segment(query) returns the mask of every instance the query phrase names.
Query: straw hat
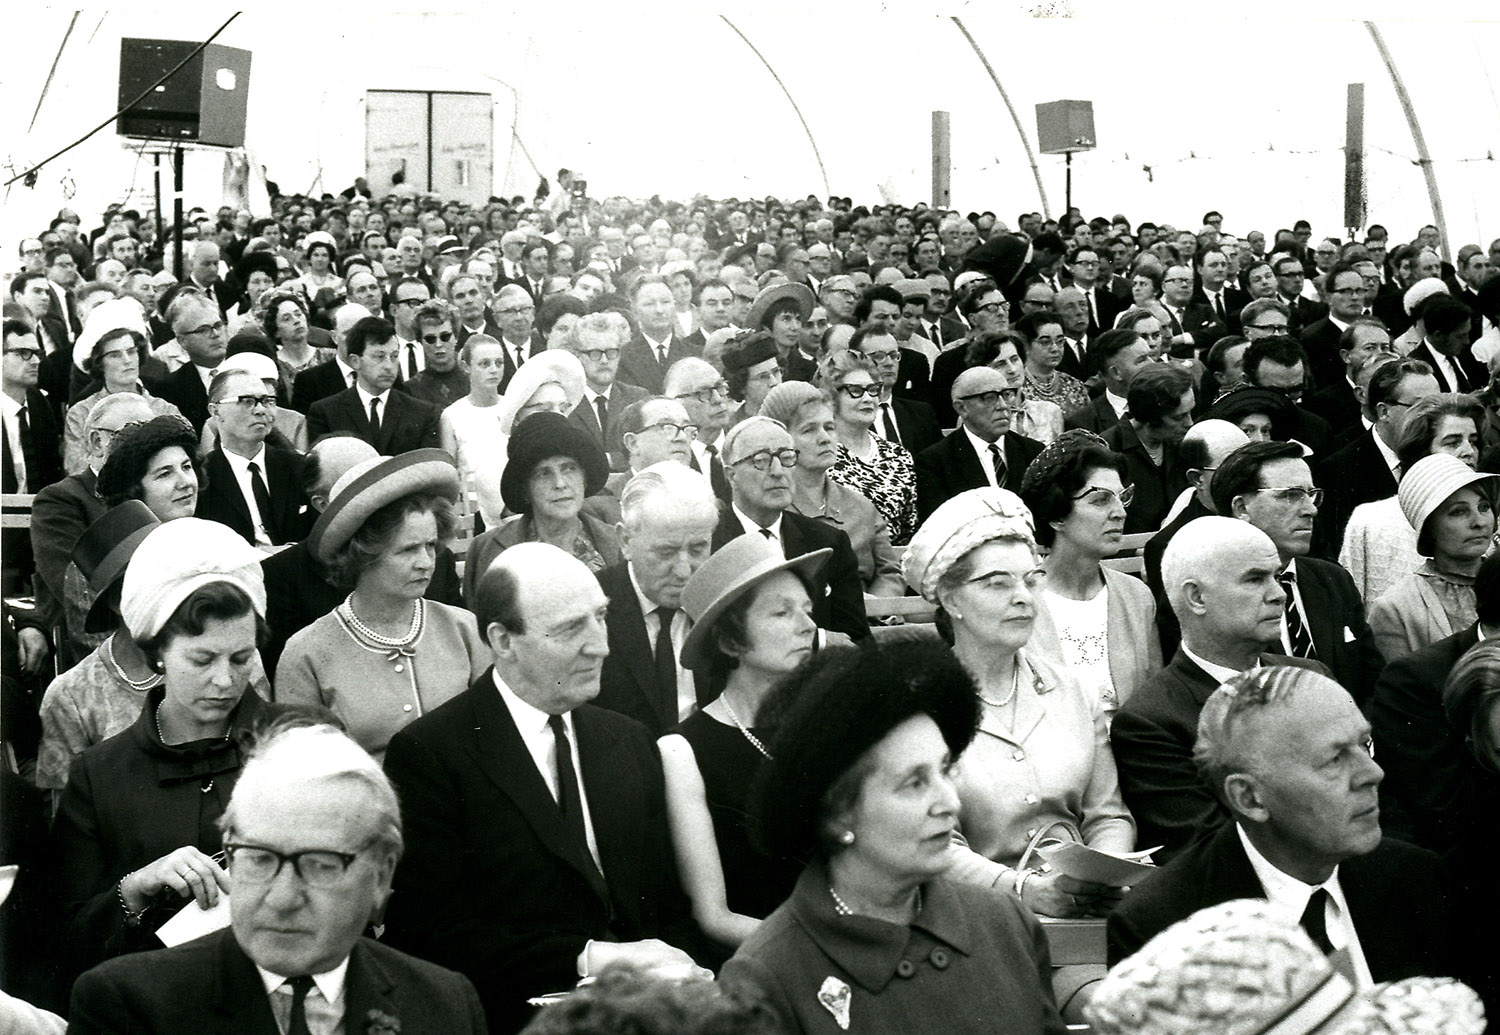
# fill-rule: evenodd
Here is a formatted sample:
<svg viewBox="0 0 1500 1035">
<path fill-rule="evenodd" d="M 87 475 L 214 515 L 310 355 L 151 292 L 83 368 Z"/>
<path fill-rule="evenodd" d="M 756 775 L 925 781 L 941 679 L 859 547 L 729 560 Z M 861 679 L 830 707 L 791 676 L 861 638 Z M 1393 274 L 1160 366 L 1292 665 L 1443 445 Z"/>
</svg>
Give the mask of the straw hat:
<svg viewBox="0 0 1500 1035">
<path fill-rule="evenodd" d="M 1477 483 L 1484 483 L 1479 490 L 1493 500 L 1495 496 L 1495 483 L 1500 476 L 1473 471 L 1459 459 L 1446 453 L 1434 453 L 1419 460 L 1402 476 L 1398 489 L 1398 500 L 1403 513 L 1413 529 L 1417 532 L 1417 552 L 1424 557 L 1433 557 L 1432 539 L 1425 526 L 1432 515 L 1458 490 Z"/>
<path fill-rule="evenodd" d="M 752 329 L 760 329 L 763 318 L 769 309 L 781 300 L 790 298 L 798 302 L 799 320 L 806 322 L 817 302 L 810 288 L 804 284 L 787 282 L 767 287 L 758 293 L 750 308 L 747 318 L 747 325 Z"/>
<path fill-rule="evenodd" d="M 452 459 L 442 449 L 428 448 L 410 451 L 394 457 L 376 457 L 353 466 L 336 481 L 330 493 L 329 504 L 317 520 L 308 538 L 309 547 L 318 560 L 327 564 L 375 512 L 385 505 L 413 494 L 428 493 L 456 499 L 459 489 L 459 476 Z"/>
<path fill-rule="evenodd" d="M 108 592 L 123 576 L 132 555 L 148 533 L 160 523 L 146 504 L 138 500 L 129 500 L 107 511 L 87 528 L 72 550 L 71 559 L 85 578 L 94 601 L 85 619 L 85 631 L 93 633 L 108 632 L 116 623 Z"/>
<path fill-rule="evenodd" d="M 788 560 L 776 543 L 759 535 L 746 534 L 732 540 L 709 557 L 686 582 L 681 597 L 682 609 L 693 622 L 680 651 L 683 668 L 697 668 L 709 660 L 712 628 L 724 611 L 742 596 L 776 573 L 789 570 L 796 571 L 807 579 L 814 579 L 832 553 L 832 548 L 823 548 Z"/>
</svg>

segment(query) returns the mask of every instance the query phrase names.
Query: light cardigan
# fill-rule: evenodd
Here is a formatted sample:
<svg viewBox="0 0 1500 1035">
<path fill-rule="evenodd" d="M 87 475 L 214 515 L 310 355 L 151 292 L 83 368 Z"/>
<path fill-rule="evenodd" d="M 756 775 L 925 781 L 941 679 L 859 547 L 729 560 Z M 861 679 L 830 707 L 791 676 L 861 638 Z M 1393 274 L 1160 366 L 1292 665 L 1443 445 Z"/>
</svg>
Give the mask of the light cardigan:
<svg viewBox="0 0 1500 1035">
<path fill-rule="evenodd" d="M 1476 597 L 1473 579 L 1439 572 L 1431 560 L 1426 560 L 1418 570 L 1395 583 L 1368 608 L 1368 621 L 1377 646 L 1388 663 L 1469 627 L 1476 619 Z"/>
<path fill-rule="evenodd" d="M 1401 511 L 1398 498 L 1394 495 L 1385 499 L 1360 505 L 1355 508 L 1346 527 L 1338 562 L 1348 570 L 1367 608 L 1380 598 L 1386 591 L 1419 568 L 1423 559 L 1416 549 L 1417 535 Z"/>
<path fill-rule="evenodd" d="M 1156 624 L 1156 604 L 1150 589 L 1139 579 L 1106 566 L 1102 568 L 1107 596 L 1107 618 L 1106 635 L 1110 674 L 1116 701 L 1105 705 L 1110 714 L 1127 700 L 1137 687 L 1164 667 Z M 1066 667 L 1057 630 L 1040 587 L 1033 595 L 1036 602 L 1036 619 L 1027 649 L 1032 656 L 1046 657 L 1059 667 Z"/>
</svg>

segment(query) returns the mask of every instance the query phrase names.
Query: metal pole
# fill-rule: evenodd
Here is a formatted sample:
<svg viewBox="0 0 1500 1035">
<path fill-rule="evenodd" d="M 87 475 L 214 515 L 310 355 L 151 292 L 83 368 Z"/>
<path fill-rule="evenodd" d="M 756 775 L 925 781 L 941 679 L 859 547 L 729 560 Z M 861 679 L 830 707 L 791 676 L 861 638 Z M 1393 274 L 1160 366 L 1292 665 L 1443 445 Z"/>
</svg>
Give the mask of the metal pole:
<svg viewBox="0 0 1500 1035">
<path fill-rule="evenodd" d="M 771 64 L 759 50 L 739 28 L 725 16 L 721 14 L 720 18 L 749 48 L 766 68 L 782 91 L 798 119 L 811 146 L 825 189 L 825 196 L 831 195 L 831 187 L 821 155 L 808 123 L 786 85 Z"/>
<path fill-rule="evenodd" d="M 155 208 L 154 216 L 155 232 L 155 239 L 158 247 L 161 246 L 164 234 L 162 196 L 161 151 L 153 151 Z"/>
<path fill-rule="evenodd" d="M 1030 164 L 1038 191 L 1044 217 L 1050 219 L 1049 205 L 1043 179 L 1029 140 L 1020 122 L 1016 111 L 1004 87 L 981 48 L 958 17 L 952 17 L 953 22 L 966 39 L 986 70 L 1009 112 Z"/>
<path fill-rule="evenodd" d="M 931 116 L 932 148 L 932 204 L 935 209 L 948 209 L 951 205 L 951 182 L 950 113 L 943 111 L 932 111 Z"/>
<path fill-rule="evenodd" d="M 174 215 L 174 271 L 180 283 L 186 277 L 183 261 L 184 210 L 183 197 L 185 188 L 184 179 L 184 158 L 182 146 L 177 146 L 173 152 L 174 174 L 174 195 L 173 199 Z"/>
<path fill-rule="evenodd" d="M 1072 187 L 1072 176 L 1071 172 L 1072 156 L 1072 152 L 1070 151 L 1065 153 L 1065 216 L 1072 211 L 1071 195 Z"/>
<path fill-rule="evenodd" d="M 1349 83 L 1347 90 L 1344 202 L 1344 221 L 1349 237 L 1352 241 L 1366 220 L 1366 185 L 1364 161 L 1364 83 Z"/>
<path fill-rule="evenodd" d="M 1423 170 L 1435 224 L 1439 232 L 1443 259 L 1449 260 L 1448 238 L 1444 214 L 1431 158 L 1413 104 L 1389 51 L 1377 26 L 1371 21 L 1365 21 L 1365 25 L 1387 69 L 1413 138 L 1419 164 Z"/>
</svg>

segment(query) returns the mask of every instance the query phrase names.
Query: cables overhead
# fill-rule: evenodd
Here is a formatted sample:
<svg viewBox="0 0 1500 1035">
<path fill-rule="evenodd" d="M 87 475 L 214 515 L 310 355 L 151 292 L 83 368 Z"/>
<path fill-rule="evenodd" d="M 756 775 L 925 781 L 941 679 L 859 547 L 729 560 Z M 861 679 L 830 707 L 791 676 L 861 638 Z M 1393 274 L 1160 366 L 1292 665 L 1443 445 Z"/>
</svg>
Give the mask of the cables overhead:
<svg viewBox="0 0 1500 1035">
<path fill-rule="evenodd" d="M 125 106 L 75 141 L 34 165 L 6 180 L 3 186 L 8 187 L 20 179 L 33 177 L 43 167 L 84 142 L 114 122 L 122 115 L 128 112 L 179 71 L 210 44 L 238 17 L 240 12 L 235 12 L 207 39 L 198 45 L 180 62 Z"/>
</svg>

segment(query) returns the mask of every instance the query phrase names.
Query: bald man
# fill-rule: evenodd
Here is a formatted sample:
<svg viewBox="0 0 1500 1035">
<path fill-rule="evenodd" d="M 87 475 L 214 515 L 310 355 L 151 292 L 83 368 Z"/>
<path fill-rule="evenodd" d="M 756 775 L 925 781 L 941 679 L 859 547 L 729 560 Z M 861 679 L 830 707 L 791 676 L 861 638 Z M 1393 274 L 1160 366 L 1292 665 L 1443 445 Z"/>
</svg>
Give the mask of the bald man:
<svg viewBox="0 0 1500 1035">
<path fill-rule="evenodd" d="M 1297 665 L 1328 674 L 1321 664 L 1265 651 L 1279 642 L 1284 592 L 1276 578 L 1282 565 L 1274 541 L 1265 533 L 1241 520 L 1214 515 L 1190 520 L 1172 539 L 1162 556 L 1162 576 L 1167 600 L 1181 627 L 1181 643 L 1165 668 L 1133 693 L 1114 716 L 1111 739 L 1125 801 L 1137 823 L 1139 846 L 1163 846 L 1155 861 L 1164 862 L 1200 835 L 1222 823 L 1227 815 L 1199 777 L 1192 755 L 1202 705 L 1219 685 L 1239 673 L 1261 665 Z"/>
<path fill-rule="evenodd" d="M 267 592 L 267 622 L 271 634 L 259 650 L 267 671 L 273 672 L 289 637 L 335 609 L 347 594 L 332 583 L 304 539 L 268 556 L 261 564 Z M 314 511 L 320 513 L 327 507 L 331 490 L 340 477 L 355 465 L 378 456 L 374 446 L 352 434 L 337 432 L 314 441 L 302 467 L 303 488 Z M 461 587 L 452 550 L 445 546 L 438 550 L 433 577 L 424 595 L 439 602 L 463 606 Z"/>
<path fill-rule="evenodd" d="M 1148 541 L 1143 551 L 1147 583 L 1157 600 L 1157 624 L 1162 644 L 1163 657 L 1171 657 L 1178 645 L 1180 634 L 1176 617 L 1168 603 L 1162 580 L 1162 556 L 1169 542 L 1186 525 L 1197 518 L 1216 514 L 1210 491 L 1214 472 L 1225 457 L 1248 442 L 1247 435 L 1234 424 L 1220 419 L 1207 419 L 1194 424 L 1185 435 L 1178 449 L 1179 464 L 1184 468 L 1188 486 L 1179 497 L 1162 529 Z"/>
<path fill-rule="evenodd" d="M 1026 467 L 1042 450 L 1044 444 L 1011 431 L 1011 415 L 1018 398 L 1018 390 L 1009 387 L 1005 375 L 989 366 L 967 368 L 955 379 L 949 396 L 960 421 L 956 430 L 915 455 L 919 515 L 923 520 L 947 499 L 965 490 L 990 486 L 1018 492 Z"/>
<path fill-rule="evenodd" d="M 653 738 L 640 723 L 594 705 L 608 648 L 606 594 L 585 565 L 548 543 L 521 543 L 501 553 L 482 577 L 473 607 L 494 663 L 469 690 L 403 728 L 388 744 L 384 767 L 400 795 L 407 850 L 397 869 L 384 939 L 394 946 L 466 974 L 479 990 L 492 1032 L 514 1032 L 525 1026 L 533 1012 L 527 999 L 564 989 L 616 962 L 648 970 L 691 967 L 700 937 L 679 884 L 667 824 L 664 784 Z"/>
</svg>

